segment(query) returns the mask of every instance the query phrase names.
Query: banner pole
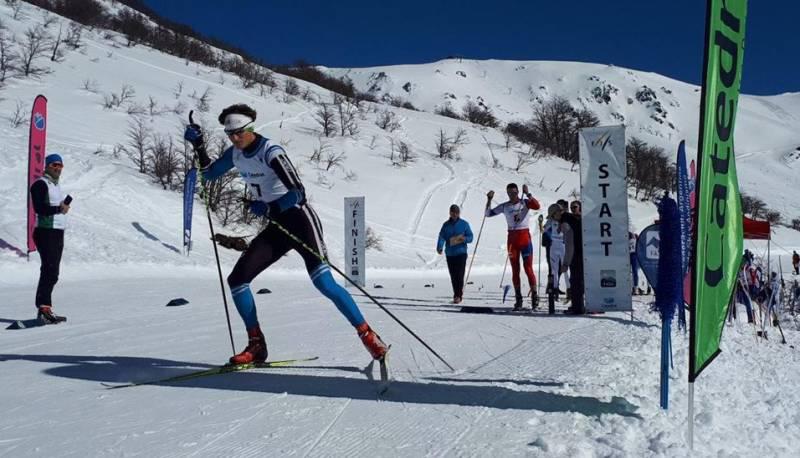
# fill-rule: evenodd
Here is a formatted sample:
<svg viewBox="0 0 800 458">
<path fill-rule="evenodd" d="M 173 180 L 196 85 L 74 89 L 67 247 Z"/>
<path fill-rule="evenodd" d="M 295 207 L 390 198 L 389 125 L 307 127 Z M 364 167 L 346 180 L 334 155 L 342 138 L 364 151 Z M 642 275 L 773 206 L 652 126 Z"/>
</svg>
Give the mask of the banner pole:
<svg viewBox="0 0 800 458">
<path fill-rule="evenodd" d="M 694 383 L 689 381 L 688 404 L 688 417 L 687 421 L 688 425 L 688 438 L 690 450 L 694 451 L 693 450 L 694 424 Z"/>
</svg>

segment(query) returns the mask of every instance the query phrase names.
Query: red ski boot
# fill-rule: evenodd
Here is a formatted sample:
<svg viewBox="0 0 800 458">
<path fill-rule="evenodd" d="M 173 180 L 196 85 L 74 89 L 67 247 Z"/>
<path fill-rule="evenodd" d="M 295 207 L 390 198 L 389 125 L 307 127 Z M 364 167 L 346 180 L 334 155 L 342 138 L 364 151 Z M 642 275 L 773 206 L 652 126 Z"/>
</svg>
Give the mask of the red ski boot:
<svg viewBox="0 0 800 458">
<path fill-rule="evenodd" d="M 379 360 L 383 358 L 388 351 L 388 347 L 381 339 L 369 326 L 366 322 L 364 322 L 356 328 L 356 330 L 364 345 L 375 360 Z"/>
<path fill-rule="evenodd" d="M 41 323 L 46 325 L 51 324 L 58 324 L 67 321 L 67 318 L 62 316 L 56 315 L 52 310 L 52 306 L 48 305 L 39 305 L 38 308 L 37 318 Z"/>
<path fill-rule="evenodd" d="M 241 364 L 258 363 L 266 361 L 268 355 L 268 351 L 264 336 L 259 326 L 257 326 L 248 330 L 249 341 L 247 347 L 240 353 L 235 355 L 230 358 L 230 364 L 237 365 Z"/>
</svg>

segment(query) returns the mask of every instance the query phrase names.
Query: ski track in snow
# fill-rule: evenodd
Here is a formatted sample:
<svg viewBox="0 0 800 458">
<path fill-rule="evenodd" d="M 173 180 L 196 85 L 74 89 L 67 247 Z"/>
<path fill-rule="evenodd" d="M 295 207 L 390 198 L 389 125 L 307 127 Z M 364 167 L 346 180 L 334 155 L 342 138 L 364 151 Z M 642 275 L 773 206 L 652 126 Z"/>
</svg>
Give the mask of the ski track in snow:
<svg viewBox="0 0 800 458">
<path fill-rule="evenodd" d="M 334 417 L 330 422 L 320 433 L 315 441 L 303 455 L 303 457 L 309 456 L 320 443 L 323 439 L 330 431 L 342 416 L 349 405 L 351 404 L 352 400 L 348 399 L 343 402 L 341 407 L 338 411 Z"/>
<path fill-rule="evenodd" d="M 198 456 L 200 453 L 210 449 L 217 442 L 228 437 L 238 431 L 241 427 L 249 424 L 255 419 L 263 414 L 264 408 L 271 403 L 276 395 L 274 395 L 255 407 L 255 411 L 251 416 L 236 421 L 236 422 L 233 426 L 229 426 L 225 432 L 220 434 L 212 440 L 190 454 L 189 457 Z M 260 452 L 256 451 L 250 456 L 259 456 Z M 218 453 L 224 453 L 222 449 L 218 451 L 215 451 L 214 456 Z"/>
</svg>

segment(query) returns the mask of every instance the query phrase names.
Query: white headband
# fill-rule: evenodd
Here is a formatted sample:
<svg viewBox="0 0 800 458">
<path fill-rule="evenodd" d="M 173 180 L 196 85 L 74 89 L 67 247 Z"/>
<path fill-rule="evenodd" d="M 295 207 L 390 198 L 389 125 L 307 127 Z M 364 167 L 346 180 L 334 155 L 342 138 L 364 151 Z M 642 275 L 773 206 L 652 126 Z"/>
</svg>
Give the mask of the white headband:
<svg viewBox="0 0 800 458">
<path fill-rule="evenodd" d="M 233 113 L 226 116 L 224 123 L 224 130 L 227 132 L 231 132 L 249 127 L 255 121 L 251 117 L 241 114 L 237 113 Z"/>
</svg>

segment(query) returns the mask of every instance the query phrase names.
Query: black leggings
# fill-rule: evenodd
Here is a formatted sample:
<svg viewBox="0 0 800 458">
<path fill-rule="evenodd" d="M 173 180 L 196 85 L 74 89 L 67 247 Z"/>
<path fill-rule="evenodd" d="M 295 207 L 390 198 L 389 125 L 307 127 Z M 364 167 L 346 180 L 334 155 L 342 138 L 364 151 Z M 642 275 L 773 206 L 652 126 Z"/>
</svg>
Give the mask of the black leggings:
<svg viewBox="0 0 800 458">
<path fill-rule="evenodd" d="M 37 307 L 43 305 L 52 305 L 52 300 L 51 295 L 54 287 L 58 280 L 60 268 L 60 263 L 62 255 L 64 242 L 64 230 L 58 229 L 35 228 L 33 234 L 33 238 L 40 256 L 41 260 L 40 276 L 36 293 L 35 303 Z"/>
<path fill-rule="evenodd" d="M 464 276 L 467 257 L 467 253 L 459 255 L 451 256 L 446 256 L 447 263 L 452 285 L 454 296 L 459 297 L 463 297 Z"/>
<path fill-rule="evenodd" d="M 251 242 L 247 250 L 242 254 L 228 278 L 228 283 L 230 287 L 249 283 L 259 274 L 291 250 L 298 252 L 304 260 L 306 268 L 309 274 L 323 262 L 318 257 L 289 237 L 274 224 L 269 224 L 266 229 L 257 235 Z M 294 207 L 278 215 L 274 220 L 318 254 L 327 258 L 327 254 L 322 237 L 321 225 L 317 216 L 310 206 L 305 205 L 300 208 Z"/>
</svg>

